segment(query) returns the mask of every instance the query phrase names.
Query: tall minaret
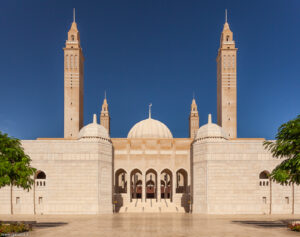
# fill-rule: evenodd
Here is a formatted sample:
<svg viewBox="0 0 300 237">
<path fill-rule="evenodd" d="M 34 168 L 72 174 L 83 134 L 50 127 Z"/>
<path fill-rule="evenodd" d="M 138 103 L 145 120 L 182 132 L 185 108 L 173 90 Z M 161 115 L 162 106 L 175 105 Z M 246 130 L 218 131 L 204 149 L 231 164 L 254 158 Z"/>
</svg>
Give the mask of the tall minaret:
<svg viewBox="0 0 300 237">
<path fill-rule="evenodd" d="M 221 34 L 220 47 L 218 51 L 217 62 L 217 107 L 218 123 L 227 133 L 230 138 L 237 138 L 237 94 L 236 71 L 236 64 L 237 48 L 235 47 L 235 43 L 233 39 L 233 34 L 230 29 L 227 20 L 227 11 L 226 9 L 225 23 Z"/>
<path fill-rule="evenodd" d="M 100 124 L 106 128 L 110 136 L 110 117 L 109 113 L 107 100 L 106 98 L 106 94 L 105 92 L 105 96 L 102 106 L 102 108 L 100 116 Z"/>
<path fill-rule="evenodd" d="M 74 10 L 73 22 L 70 29 L 68 33 L 68 38 L 64 49 L 64 137 L 70 139 L 76 139 L 78 135 L 79 131 L 83 125 L 83 83 L 84 79 L 83 76 L 84 58 L 82 50 L 80 46 L 80 37 L 75 20 L 75 12 Z"/>
<path fill-rule="evenodd" d="M 190 138 L 195 138 L 197 131 L 199 128 L 199 116 L 197 108 L 197 105 L 195 99 L 193 98 L 191 106 L 191 110 L 189 118 L 189 134 Z"/>
</svg>

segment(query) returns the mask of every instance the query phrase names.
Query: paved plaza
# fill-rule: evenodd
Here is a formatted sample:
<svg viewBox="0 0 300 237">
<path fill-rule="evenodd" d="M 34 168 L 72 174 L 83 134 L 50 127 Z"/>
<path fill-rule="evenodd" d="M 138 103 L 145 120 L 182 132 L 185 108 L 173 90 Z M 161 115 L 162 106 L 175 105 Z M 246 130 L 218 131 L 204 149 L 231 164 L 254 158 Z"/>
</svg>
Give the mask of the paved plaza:
<svg viewBox="0 0 300 237">
<path fill-rule="evenodd" d="M 300 215 L 274 215 L 270 216 L 266 215 L 219 215 L 175 214 L 145 214 L 140 213 L 136 214 L 123 214 L 67 216 L 63 215 L 44 215 L 40 216 L 24 215 L 1 215 L 0 220 L 4 221 L 14 220 L 33 221 L 37 222 L 32 232 L 25 236 L 39 236 L 51 237 L 66 236 L 79 237 L 83 236 L 87 237 L 99 236 L 104 237 L 108 236 L 121 237 L 143 236 L 144 237 L 177 237 L 190 236 L 197 237 L 201 236 L 210 237 L 265 237 L 270 236 L 274 237 L 291 236 L 300 236 L 299 233 L 290 231 L 286 227 L 286 222 L 290 220 L 300 219 Z"/>
</svg>

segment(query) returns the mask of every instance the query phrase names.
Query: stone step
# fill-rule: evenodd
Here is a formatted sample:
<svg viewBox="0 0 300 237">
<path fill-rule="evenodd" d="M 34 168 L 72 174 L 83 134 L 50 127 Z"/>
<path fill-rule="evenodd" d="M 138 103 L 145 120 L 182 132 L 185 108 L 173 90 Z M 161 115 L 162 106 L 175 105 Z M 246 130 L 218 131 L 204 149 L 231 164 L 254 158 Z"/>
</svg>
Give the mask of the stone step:
<svg viewBox="0 0 300 237">
<path fill-rule="evenodd" d="M 158 202 L 154 199 L 147 199 L 147 201 L 143 203 L 141 199 L 137 199 L 130 202 L 124 203 L 124 206 L 121 207 L 119 212 L 124 213 L 126 212 L 131 213 L 138 213 L 142 212 L 149 213 L 166 212 L 175 213 L 184 213 L 184 208 L 175 203 L 172 202 L 168 199 L 163 199 L 159 202 Z"/>
</svg>

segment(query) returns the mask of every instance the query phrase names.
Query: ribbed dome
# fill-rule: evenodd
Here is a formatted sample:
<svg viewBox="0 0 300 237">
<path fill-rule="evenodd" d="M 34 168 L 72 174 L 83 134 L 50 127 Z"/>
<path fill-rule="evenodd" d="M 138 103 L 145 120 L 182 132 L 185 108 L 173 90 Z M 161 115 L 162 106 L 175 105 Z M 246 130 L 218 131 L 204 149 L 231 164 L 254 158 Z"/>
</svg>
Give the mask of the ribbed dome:
<svg viewBox="0 0 300 237">
<path fill-rule="evenodd" d="M 173 138 L 172 134 L 167 126 L 161 122 L 150 117 L 149 118 L 141 121 L 135 124 L 131 129 L 128 134 L 128 138 Z"/>
<path fill-rule="evenodd" d="M 82 140 L 82 139 L 87 140 L 97 140 L 101 139 L 110 140 L 110 138 L 107 130 L 106 129 L 106 128 L 99 124 L 97 124 L 97 119 L 95 114 L 94 113 L 93 123 L 91 123 L 81 128 L 80 132 L 79 133 L 79 139 Z"/>
<path fill-rule="evenodd" d="M 204 125 L 199 128 L 196 135 L 195 140 L 201 140 L 205 139 L 216 140 L 224 140 L 228 138 L 227 135 L 224 131 L 219 125 L 212 123 L 211 118 L 211 114 L 209 114 L 208 119 L 208 123 Z"/>
</svg>

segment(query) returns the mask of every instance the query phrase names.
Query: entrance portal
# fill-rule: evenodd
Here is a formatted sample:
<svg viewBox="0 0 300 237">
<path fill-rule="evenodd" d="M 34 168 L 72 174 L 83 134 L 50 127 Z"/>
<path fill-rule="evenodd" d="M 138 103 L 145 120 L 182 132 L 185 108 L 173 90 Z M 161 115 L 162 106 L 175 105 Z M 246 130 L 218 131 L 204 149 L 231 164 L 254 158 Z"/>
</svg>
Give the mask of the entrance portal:
<svg viewBox="0 0 300 237">
<path fill-rule="evenodd" d="M 146 198 L 149 199 L 156 199 L 157 197 L 157 172 L 155 170 L 151 169 L 149 169 L 146 173 L 145 179 L 146 187 Z"/>
</svg>

